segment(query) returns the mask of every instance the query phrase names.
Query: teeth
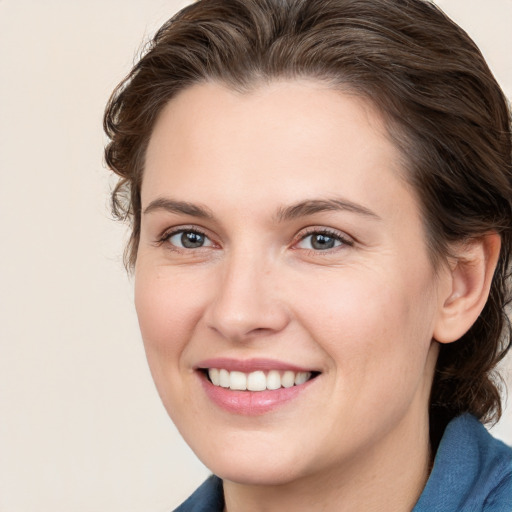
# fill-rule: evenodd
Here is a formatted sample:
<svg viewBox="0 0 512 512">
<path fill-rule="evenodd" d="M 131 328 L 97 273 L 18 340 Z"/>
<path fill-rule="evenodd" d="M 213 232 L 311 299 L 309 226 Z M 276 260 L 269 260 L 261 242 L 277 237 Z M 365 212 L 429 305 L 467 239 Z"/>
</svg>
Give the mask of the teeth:
<svg viewBox="0 0 512 512">
<path fill-rule="evenodd" d="M 279 372 L 275 370 L 273 370 L 268 373 L 266 380 L 266 388 L 270 390 L 280 389 L 281 385 L 281 377 Z"/>
<path fill-rule="evenodd" d="M 212 382 L 215 386 L 219 386 L 220 385 L 220 381 L 219 370 L 217 369 L 213 369 L 209 370 L 209 376 Z"/>
<path fill-rule="evenodd" d="M 229 377 L 230 389 L 235 390 L 241 390 L 243 391 L 247 389 L 247 377 L 244 373 L 236 371 L 231 371 Z"/>
<path fill-rule="evenodd" d="M 267 380 L 265 375 L 263 371 L 256 371 L 249 374 L 247 378 L 247 389 L 251 391 L 264 391 L 267 387 Z"/>
<path fill-rule="evenodd" d="M 221 387 L 228 388 L 230 387 L 230 374 L 227 370 L 223 369 L 222 369 L 220 370 L 219 371 L 219 384 Z"/>
<path fill-rule="evenodd" d="M 299 385 L 303 384 L 307 381 L 309 377 L 307 372 L 299 372 L 295 375 L 294 382 L 295 385 Z"/>
<path fill-rule="evenodd" d="M 283 375 L 281 379 L 281 383 L 284 388 L 289 388 L 293 386 L 295 380 L 295 376 L 294 372 L 290 371 L 286 371 Z"/>
<path fill-rule="evenodd" d="M 255 371 L 247 374 L 239 371 L 228 371 L 224 369 L 217 369 L 213 368 L 208 370 L 208 374 L 211 381 L 214 385 L 234 390 L 243 391 L 247 390 L 254 391 L 275 390 L 282 387 L 289 388 L 295 385 L 302 385 L 311 378 L 312 372 L 296 372 L 290 371 L 280 372 L 276 370 L 272 370 L 267 373 L 263 371 Z"/>
</svg>

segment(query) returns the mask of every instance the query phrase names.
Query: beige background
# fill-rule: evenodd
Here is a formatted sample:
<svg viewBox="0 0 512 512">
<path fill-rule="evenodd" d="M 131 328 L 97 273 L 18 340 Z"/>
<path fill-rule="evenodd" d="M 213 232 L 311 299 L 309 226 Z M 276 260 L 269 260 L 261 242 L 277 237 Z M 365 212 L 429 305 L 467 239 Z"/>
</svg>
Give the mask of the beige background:
<svg viewBox="0 0 512 512">
<path fill-rule="evenodd" d="M 147 370 L 132 303 L 132 286 L 120 263 L 125 228 L 108 219 L 108 190 L 112 183 L 102 163 L 103 134 L 101 128 L 102 110 L 111 90 L 128 70 L 142 41 L 186 1 L 140 0 L 75 1 L 55 0 L 0 0 L 0 207 L 1 229 L 0 274 L 0 512 L 93 512 L 154 512 L 170 510 L 190 493 L 208 474 L 181 440 L 161 406 Z M 512 0 L 439 0 L 439 4 L 469 31 L 479 44 L 508 95 L 512 97 L 512 31 Z M 512 445 L 512 408 L 493 432 Z"/>
</svg>

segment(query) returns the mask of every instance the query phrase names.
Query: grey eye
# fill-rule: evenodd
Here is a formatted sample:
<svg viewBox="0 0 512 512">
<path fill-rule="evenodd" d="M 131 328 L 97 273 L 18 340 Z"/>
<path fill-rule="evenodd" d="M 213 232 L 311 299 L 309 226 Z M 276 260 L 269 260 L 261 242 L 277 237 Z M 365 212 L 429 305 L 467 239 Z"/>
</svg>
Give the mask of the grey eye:
<svg viewBox="0 0 512 512">
<path fill-rule="evenodd" d="M 306 236 L 299 242 L 298 247 L 304 249 L 323 250 L 327 250 L 341 245 L 342 241 L 335 237 L 328 234 L 322 233 L 313 233 Z"/>
<path fill-rule="evenodd" d="M 211 246 L 212 244 L 208 237 L 203 234 L 196 231 L 188 230 L 187 231 L 183 230 L 175 233 L 168 239 L 171 244 L 177 247 L 188 249 L 194 249 L 198 248 Z"/>
</svg>

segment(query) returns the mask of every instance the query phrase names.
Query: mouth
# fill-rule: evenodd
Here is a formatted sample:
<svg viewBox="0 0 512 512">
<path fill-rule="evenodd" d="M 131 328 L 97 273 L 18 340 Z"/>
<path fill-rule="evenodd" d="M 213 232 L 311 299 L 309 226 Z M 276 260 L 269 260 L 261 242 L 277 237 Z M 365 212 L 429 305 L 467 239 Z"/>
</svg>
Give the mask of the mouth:
<svg viewBox="0 0 512 512">
<path fill-rule="evenodd" d="M 201 363 L 195 368 L 199 377 L 206 395 L 211 401 L 222 409 L 232 414 L 247 416 L 253 416 L 265 414 L 294 401 L 305 393 L 309 394 L 306 390 L 317 388 L 314 384 L 321 372 L 273 360 L 264 359 L 236 360 L 225 358 L 215 358 Z"/>
<path fill-rule="evenodd" d="M 287 389 L 296 386 L 300 386 L 317 377 L 320 372 L 314 371 L 273 370 L 256 370 L 251 372 L 235 371 L 230 371 L 224 368 L 201 368 L 200 370 L 213 386 L 238 391 L 260 392 L 267 391 L 274 391 L 283 388 Z"/>
</svg>

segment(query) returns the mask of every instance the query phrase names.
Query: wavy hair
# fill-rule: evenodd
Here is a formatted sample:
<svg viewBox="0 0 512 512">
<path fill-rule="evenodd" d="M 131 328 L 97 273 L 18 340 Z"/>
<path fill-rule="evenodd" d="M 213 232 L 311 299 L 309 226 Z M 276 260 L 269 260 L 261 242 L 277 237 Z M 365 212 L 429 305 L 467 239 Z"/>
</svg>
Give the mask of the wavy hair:
<svg viewBox="0 0 512 512">
<path fill-rule="evenodd" d="M 494 370 L 510 346 L 511 326 L 505 311 L 510 300 L 510 257 L 512 245 L 512 149 L 510 110 L 506 99 L 473 40 L 432 3 L 422 0 L 200 0 L 183 9 L 160 28 L 131 72 L 114 90 L 105 112 L 104 127 L 110 140 L 105 151 L 106 163 L 121 177 L 111 196 L 114 216 L 130 222 L 131 234 L 124 257 L 128 268 L 134 268 L 140 233 L 141 188 L 146 148 L 156 119 L 163 107 L 181 90 L 197 82 L 216 81 L 243 92 L 266 81 L 307 77 L 324 81 L 336 88 L 358 94 L 372 102 L 386 119 L 389 135 L 401 152 L 409 183 L 413 186 L 421 206 L 430 253 L 435 264 L 448 255 L 450 242 L 470 240 L 490 232 L 499 232 L 503 244 L 486 306 L 473 327 L 455 343 L 441 345 L 431 394 L 430 411 L 432 436 L 437 436 L 452 417 L 468 411 L 483 421 L 496 421 L 501 414 L 500 381 Z"/>
</svg>

